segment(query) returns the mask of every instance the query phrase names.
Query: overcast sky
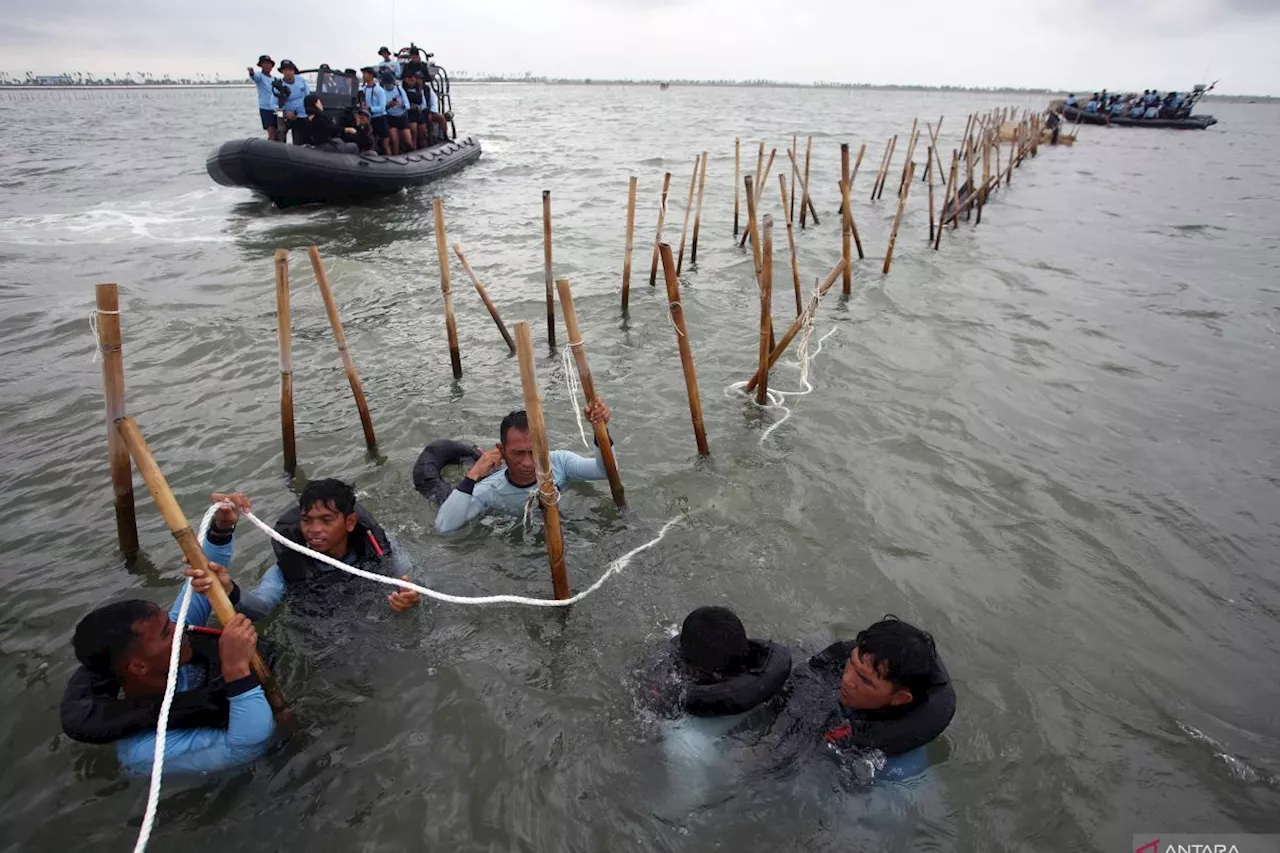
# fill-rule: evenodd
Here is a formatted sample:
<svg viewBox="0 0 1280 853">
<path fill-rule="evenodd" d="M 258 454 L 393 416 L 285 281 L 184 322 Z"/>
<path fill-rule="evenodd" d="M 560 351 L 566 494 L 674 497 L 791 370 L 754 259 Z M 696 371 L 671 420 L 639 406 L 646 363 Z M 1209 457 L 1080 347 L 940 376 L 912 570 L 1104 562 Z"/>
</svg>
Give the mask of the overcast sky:
<svg viewBox="0 0 1280 853">
<path fill-rule="evenodd" d="M 286 4 L 237 0 L 191 4 L 170 0 L 6 0 L 0 22 L 0 69 L 11 72 L 128 71 L 237 74 L 261 52 L 309 65 L 357 66 L 376 60 L 376 48 L 385 43 L 394 49 L 412 39 L 437 53 L 437 60 L 453 71 L 521 72 L 574 77 L 768 78 L 799 82 L 827 81 L 976 86 L 1015 86 L 1082 89 L 1183 89 L 1221 77 L 1219 92 L 1280 95 L 1280 0 L 927 0 L 767 2 L 763 0 L 409 0 L 310 0 Z"/>
</svg>

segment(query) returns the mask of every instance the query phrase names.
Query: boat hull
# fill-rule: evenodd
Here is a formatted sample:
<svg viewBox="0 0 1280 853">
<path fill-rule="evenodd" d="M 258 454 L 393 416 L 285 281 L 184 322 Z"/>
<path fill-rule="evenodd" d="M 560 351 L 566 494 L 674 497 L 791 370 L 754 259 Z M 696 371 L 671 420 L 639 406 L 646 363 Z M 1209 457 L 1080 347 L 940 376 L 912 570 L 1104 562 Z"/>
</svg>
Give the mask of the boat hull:
<svg viewBox="0 0 1280 853">
<path fill-rule="evenodd" d="M 225 186 L 244 187 L 260 192 L 281 206 L 314 203 L 344 202 L 394 193 L 408 187 L 419 186 L 455 173 L 479 159 L 482 150 L 478 140 L 469 137 L 442 143 L 404 155 L 389 157 L 373 154 L 343 153 L 305 145 L 293 145 L 257 138 L 227 141 L 210 152 L 205 167 L 214 181 Z"/>
<path fill-rule="evenodd" d="M 1092 113 L 1072 107 L 1063 107 L 1063 116 L 1070 123 L 1078 122 L 1087 124 L 1162 129 L 1205 129 L 1217 123 L 1217 119 L 1210 115 L 1195 115 L 1179 119 L 1159 118 L 1151 119 L 1126 117 L 1128 116 L 1112 117 L 1099 113 Z"/>
</svg>

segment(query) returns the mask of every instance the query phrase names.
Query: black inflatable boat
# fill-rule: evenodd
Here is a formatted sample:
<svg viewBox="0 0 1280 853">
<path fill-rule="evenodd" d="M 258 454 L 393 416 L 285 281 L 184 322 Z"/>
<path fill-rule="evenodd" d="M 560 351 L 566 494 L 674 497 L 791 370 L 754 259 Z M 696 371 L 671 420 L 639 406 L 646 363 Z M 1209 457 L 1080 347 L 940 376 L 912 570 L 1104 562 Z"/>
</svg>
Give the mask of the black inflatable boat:
<svg viewBox="0 0 1280 853">
<path fill-rule="evenodd" d="M 1079 122 L 1089 124 L 1162 129 L 1205 129 L 1217 123 L 1217 119 L 1210 115 L 1195 115 L 1178 118 L 1135 118 L 1127 116 L 1111 116 L 1100 113 L 1093 113 L 1073 107 L 1063 107 L 1063 118 L 1070 123 Z"/>
<path fill-rule="evenodd" d="M 211 152 L 206 163 L 208 174 L 220 185 L 245 187 L 258 191 L 281 206 L 320 202 L 340 202 L 397 192 L 403 188 L 422 185 L 454 173 L 479 159 L 481 152 L 480 142 L 472 137 L 442 142 L 404 155 L 386 156 L 370 153 L 345 153 L 324 148 L 275 142 L 260 137 L 225 142 Z"/>
</svg>

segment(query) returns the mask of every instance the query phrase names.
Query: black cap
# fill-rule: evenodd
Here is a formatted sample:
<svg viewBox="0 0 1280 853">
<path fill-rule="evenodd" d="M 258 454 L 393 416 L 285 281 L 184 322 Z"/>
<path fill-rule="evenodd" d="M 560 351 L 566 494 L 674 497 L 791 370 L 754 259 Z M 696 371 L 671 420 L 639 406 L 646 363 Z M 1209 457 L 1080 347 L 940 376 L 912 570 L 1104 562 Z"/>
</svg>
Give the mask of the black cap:
<svg viewBox="0 0 1280 853">
<path fill-rule="evenodd" d="M 260 66 L 265 63 L 272 63 L 274 66 L 274 61 L 268 54 L 262 54 L 258 59 L 257 64 L 260 68 Z"/>
<path fill-rule="evenodd" d="M 283 72 L 286 68 L 294 70 L 296 72 L 298 70 L 296 65 L 292 61 L 288 59 L 283 59 L 279 65 L 279 67 Z"/>
<path fill-rule="evenodd" d="M 361 73 L 376 74 L 375 69 L 371 66 L 365 66 L 360 69 Z"/>
<path fill-rule="evenodd" d="M 381 54 L 389 54 L 392 52 L 385 46 L 379 48 L 378 53 Z"/>
<path fill-rule="evenodd" d="M 409 50 L 410 55 L 416 56 L 420 54 L 420 49 L 416 46 L 411 46 Z"/>
</svg>

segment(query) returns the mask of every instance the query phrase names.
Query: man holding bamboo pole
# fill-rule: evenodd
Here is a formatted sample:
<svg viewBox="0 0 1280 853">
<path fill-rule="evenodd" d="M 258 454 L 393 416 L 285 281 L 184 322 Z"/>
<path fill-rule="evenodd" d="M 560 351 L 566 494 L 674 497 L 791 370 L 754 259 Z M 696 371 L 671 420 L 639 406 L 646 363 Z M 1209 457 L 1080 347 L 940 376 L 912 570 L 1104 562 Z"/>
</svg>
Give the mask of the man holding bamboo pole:
<svg viewBox="0 0 1280 853">
<path fill-rule="evenodd" d="M 435 530 L 440 533 L 453 533 L 490 510 L 517 516 L 523 513 L 532 493 L 539 487 L 530 421 L 525 410 L 510 412 L 500 424 L 498 444 L 483 454 L 441 505 L 435 519 Z M 550 473 L 557 489 L 561 489 L 570 481 L 606 480 L 609 475 L 598 438 L 592 459 L 569 451 L 560 450 L 549 452 Z M 583 411 L 596 430 L 608 437 L 607 427 L 611 411 L 600 396 L 596 396 Z"/>
</svg>

